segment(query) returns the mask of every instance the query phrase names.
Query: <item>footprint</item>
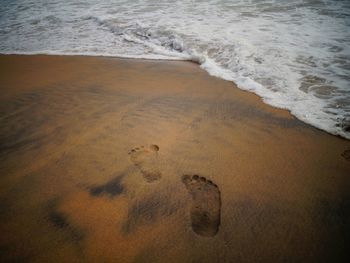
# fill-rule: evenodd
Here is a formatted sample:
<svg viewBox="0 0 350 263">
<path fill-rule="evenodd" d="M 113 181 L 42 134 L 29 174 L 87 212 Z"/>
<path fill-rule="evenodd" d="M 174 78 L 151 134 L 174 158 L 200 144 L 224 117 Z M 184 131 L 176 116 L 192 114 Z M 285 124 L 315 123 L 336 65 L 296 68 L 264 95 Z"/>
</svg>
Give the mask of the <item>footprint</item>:
<svg viewBox="0 0 350 263">
<path fill-rule="evenodd" d="M 350 161 L 350 149 L 346 150 L 342 153 L 342 157 L 343 156 L 345 160 Z"/>
<path fill-rule="evenodd" d="M 193 200 L 191 210 L 191 222 L 193 231 L 199 235 L 209 237 L 215 236 L 219 229 L 221 213 L 221 201 L 220 192 L 217 185 L 212 182 L 212 181 L 200 176 L 196 175 L 191 176 L 189 175 L 185 175 L 182 177 L 182 181 L 185 185 L 191 195 Z"/>
<path fill-rule="evenodd" d="M 160 179 L 161 177 L 161 172 L 159 171 L 158 156 L 159 146 L 157 145 L 151 145 L 147 147 L 142 146 L 132 149 L 129 153 L 131 162 L 137 167 L 139 168 L 143 176 L 147 182 L 152 182 Z"/>
</svg>

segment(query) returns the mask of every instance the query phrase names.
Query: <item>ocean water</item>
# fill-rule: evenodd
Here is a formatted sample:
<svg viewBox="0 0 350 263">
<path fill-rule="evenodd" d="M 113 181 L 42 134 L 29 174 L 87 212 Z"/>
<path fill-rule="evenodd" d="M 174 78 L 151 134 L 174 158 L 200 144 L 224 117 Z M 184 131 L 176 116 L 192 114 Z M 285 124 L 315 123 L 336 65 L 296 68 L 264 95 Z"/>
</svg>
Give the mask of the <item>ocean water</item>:
<svg viewBox="0 0 350 263">
<path fill-rule="evenodd" d="M 53 0 L 2 0 L 0 7 L 0 54 L 37 54 L 90 55 L 153 59 L 190 60 L 197 62 L 210 74 L 226 80 L 233 81 L 242 89 L 256 93 L 267 103 L 276 107 L 287 109 L 299 119 L 323 130 L 350 139 L 350 0 L 245 0 L 212 0 L 154 1 L 108 0 L 104 1 L 92 0 L 83 1 Z"/>
</svg>

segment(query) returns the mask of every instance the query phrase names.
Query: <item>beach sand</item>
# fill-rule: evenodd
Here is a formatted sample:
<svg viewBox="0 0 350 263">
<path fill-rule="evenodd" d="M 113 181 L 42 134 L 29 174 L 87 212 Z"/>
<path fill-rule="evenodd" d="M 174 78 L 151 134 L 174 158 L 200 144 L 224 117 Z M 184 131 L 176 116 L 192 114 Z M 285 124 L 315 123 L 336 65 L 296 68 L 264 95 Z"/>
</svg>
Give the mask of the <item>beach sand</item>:
<svg viewBox="0 0 350 263">
<path fill-rule="evenodd" d="M 350 141 L 326 133 L 303 123 L 284 110 L 273 108 L 263 103 L 259 97 L 240 90 L 231 83 L 208 75 L 195 63 L 70 56 L 2 56 L 0 58 L 0 174 L 0 262 L 341 262 L 349 256 L 350 228 L 350 152 Z"/>
</svg>

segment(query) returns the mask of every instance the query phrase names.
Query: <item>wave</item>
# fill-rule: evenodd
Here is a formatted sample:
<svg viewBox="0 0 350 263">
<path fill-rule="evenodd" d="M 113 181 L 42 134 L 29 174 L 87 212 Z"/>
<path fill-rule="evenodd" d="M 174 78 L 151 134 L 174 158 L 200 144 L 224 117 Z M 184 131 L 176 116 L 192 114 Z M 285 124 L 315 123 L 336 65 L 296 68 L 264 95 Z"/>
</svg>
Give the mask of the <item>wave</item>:
<svg viewBox="0 0 350 263">
<path fill-rule="evenodd" d="M 149 50 L 149 54 L 144 56 L 128 56 L 134 58 L 162 59 L 179 60 L 188 60 L 199 64 L 201 68 L 205 70 L 211 75 L 225 80 L 234 82 L 240 89 L 252 92 L 260 96 L 265 103 L 278 108 L 289 110 L 291 114 L 306 123 L 335 135 L 350 139 L 350 135 L 349 128 L 350 124 L 347 118 L 338 116 L 346 116 L 346 112 L 339 109 L 335 112 L 328 108 L 328 104 L 324 99 L 318 98 L 312 93 L 306 93 L 297 88 L 292 97 L 289 93 L 277 92 L 267 88 L 262 84 L 248 76 L 245 76 L 236 68 L 240 66 L 238 62 L 232 63 L 234 51 L 234 47 L 224 47 L 213 49 L 209 44 L 203 45 L 197 44 L 194 48 L 186 44 L 185 40 L 178 34 L 170 30 L 148 27 L 136 22 L 122 26 L 117 24 L 119 21 L 109 20 L 104 20 L 91 16 L 84 18 L 92 20 L 119 36 L 125 41 L 144 46 Z M 311 113 L 310 109 L 313 109 Z"/>
<path fill-rule="evenodd" d="M 347 23 L 337 10 L 342 8 L 323 6 L 313 9 L 313 4 L 303 5 L 292 3 L 271 5 L 268 1 L 249 5 L 241 1 L 223 1 L 222 6 L 214 1 L 215 5 L 210 5 L 211 1 L 197 5 L 193 10 L 188 2 L 181 5 L 164 2 L 165 9 L 159 11 L 151 6 L 142 7 L 129 3 L 126 9 L 123 2 L 117 7 L 99 4 L 92 1 L 94 5 L 86 4 L 76 12 L 67 15 L 65 7 L 57 4 L 55 12 L 32 15 L 30 9 L 24 10 L 26 19 L 20 22 L 13 18 L 0 20 L 0 54 L 41 54 L 99 56 L 165 60 L 187 60 L 197 63 L 211 75 L 226 80 L 235 82 L 239 88 L 252 92 L 260 96 L 264 102 L 278 108 L 286 109 L 299 119 L 327 132 L 350 139 L 350 96 L 349 92 L 350 50 L 347 46 L 350 39 Z M 319 21 L 326 21 L 324 25 L 320 28 Z M 181 15 L 177 12 L 177 8 L 183 8 Z M 326 10 L 320 15 L 319 9 Z M 333 16 L 340 20 L 332 20 Z M 38 5 L 35 10 L 41 10 Z M 206 11 L 211 10 L 210 16 Z M 340 22 L 346 24 L 334 24 Z"/>
</svg>

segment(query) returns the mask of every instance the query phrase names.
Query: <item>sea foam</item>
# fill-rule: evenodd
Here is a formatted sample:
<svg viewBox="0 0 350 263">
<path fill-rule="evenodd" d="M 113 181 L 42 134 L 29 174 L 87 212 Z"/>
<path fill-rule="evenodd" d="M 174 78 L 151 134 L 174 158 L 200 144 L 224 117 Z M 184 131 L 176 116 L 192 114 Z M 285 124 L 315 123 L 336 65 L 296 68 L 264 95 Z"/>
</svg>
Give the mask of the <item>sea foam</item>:
<svg viewBox="0 0 350 263">
<path fill-rule="evenodd" d="M 305 1 L 299 0 L 253 1 L 220 1 L 216 0 L 200 1 L 154 1 L 135 2 L 118 0 L 101 2 L 96 0 L 82 2 L 57 0 L 39 1 L 4 1 L 0 7 L 0 54 L 45 54 L 111 56 L 131 58 L 189 60 L 196 62 L 211 75 L 230 81 L 234 81 L 240 88 L 258 94 L 266 104 L 289 110 L 292 114 L 301 120 L 323 130 L 350 139 L 349 125 L 350 107 L 350 1 Z"/>
</svg>

